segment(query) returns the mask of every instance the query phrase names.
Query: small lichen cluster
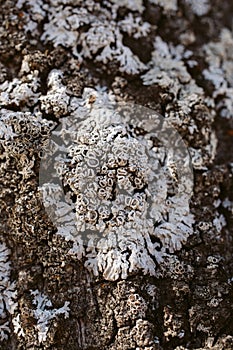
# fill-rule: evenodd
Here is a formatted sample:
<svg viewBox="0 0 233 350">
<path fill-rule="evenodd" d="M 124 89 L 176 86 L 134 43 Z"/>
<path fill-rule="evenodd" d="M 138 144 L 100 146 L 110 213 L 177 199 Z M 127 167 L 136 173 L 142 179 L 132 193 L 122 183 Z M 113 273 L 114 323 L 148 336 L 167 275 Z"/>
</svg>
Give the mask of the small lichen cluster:
<svg viewBox="0 0 233 350">
<path fill-rule="evenodd" d="M 26 75 L 21 79 L 15 78 L 11 81 L 6 81 L 0 85 L 0 102 L 2 106 L 18 106 L 16 107 L 22 106 L 26 103 L 27 107 L 34 106 L 37 102 L 39 95 L 38 91 L 40 87 L 40 82 L 38 78 L 38 71 L 34 71 Z"/>
<path fill-rule="evenodd" d="M 62 80 L 62 73 L 60 70 L 56 70 L 54 69 L 49 73 L 47 82 L 48 90 L 46 95 L 41 95 L 39 99 L 39 100 L 41 104 L 41 110 L 45 112 L 45 113 L 49 115 L 51 113 L 57 117 L 61 116 L 62 115 L 67 115 L 69 109 L 68 108 L 70 101 L 70 97 L 67 93 L 67 88 L 63 85 Z"/>
<path fill-rule="evenodd" d="M 126 281 L 119 281 L 113 289 L 110 296 L 109 294 L 105 304 L 104 291 L 98 295 L 98 300 L 100 307 L 100 312 L 106 311 L 109 320 L 109 324 L 116 323 L 118 331 L 114 337 L 114 339 L 110 339 L 109 349 L 116 350 L 129 346 L 134 349 L 156 350 L 157 339 L 155 335 L 156 330 L 152 322 L 148 321 L 148 313 L 151 313 L 152 318 L 155 311 L 151 311 L 154 305 L 153 301 L 149 304 L 143 295 L 147 295 L 146 288 L 150 289 L 149 292 L 152 298 L 155 294 L 154 290 L 151 285 L 143 284 L 139 285 L 137 283 Z M 103 325 L 102 324 L 101 335 L 105 332 Z"/>
<path fill-rule="evenodd" d="M 131 330 L 129 326 L 128 326 L 121 328 L 118 333 L 115 340 L 115 344 L 110 346 L 109 349 L 112 350 L 116 350 L 120 348 L 122 346 L 128 346 L 128 343 L 133 349 L 136 345 L 136 349 L 154 350 L 156 349 L 154 340 L 152 337 L 152 332 L 153 326 L 149 321 L 141 319 L 140 319 L 138 320 L 137 320 L 135 325 Z"/>
<path fill-rule="evenodd" d="M 30 292 L 32 299 L 32 309 L 27 310 L 23 310 L 15 316 L 13 320 L 14 330 L 17 335 L 24 338 L 27 336 L 25 326 L 25 322 L 21 321 L 25 318 L 31 318 L 31 324 L 33 328 L 36 335 L 37 341 L 38 346 L 46 342 L 49 333 L 51 333 L 51 329 L 52 325 L 55 321 L 60 315 L 64 315 L 64 318 L 68 318 L 70 309 L 69 308 L 69 302 L 65 302 L 64 306 L 58 309 L 52 309 L 52 303 L 46 295 L 37 290 L 31 290 Z M 32 321 L 35 320 L 35 322 Z"/>
<path fill-rule="evenodd" d="M 210 9 L 210 5 L 208 0 L 184 0 L 184 4 L 186 4 L 191 7 L 192 12 L 196 15 L 198 16 L 202 16 L 207 14 Z M 154 4 L 161 6 L 164 10 L 166 12 L 174 12 L 178 11 L 178 4 L 177 0 L 150 0 L 151 3 Z"/>
<path fill-rule="evenodd" d="M 206 15 L 209 11 L 210 9 L 210 5 L 209 0 L 185 0 L 185 2 L 189 5 L 190 5 L 192 10 L 195 15 L 200 16 Z"/>
<path fill-rule="evenodd" d="M 178 7 L 177 0 L 150 0 L 151 3 L 157 5 L 161 6 L 164 10 L 165 11 L 169 11 L 167 12 L 173 11 L 177 11 Z"/>
<path fill-rule="evenodd" d="M 184 262 L 180 261 L 178 257 L 174 255 L 169 255 L 171 256 L 167 256 L 164 260 L 159 266 L 158 270 L 156 274 L 156 277 L 161 278 L 165 277 L 165 276 L 175 280 L 179 280 L 183 276 L 189 277 L 193 276 L 193 269 L 190 265 L 186 265 Z"/>
<path fill-rule="evenodd" d="M 193 93 L 201 93 L 202 89 L 197 87 L 191 77 L 187 70 L 186 66 L 182 60 L 183 57 L 189 58 L 193 52 L 189 51 L 184 52 L 184 47 L 181 45 L 175 48 L 172 44 L 168 45 L 168 43 L 164 42 L 161 37 L 157 36 L 154 43 L 154 50 L 152 54 L 152 58 L 150 63 L 151 69 L 147 73 L 142 76 L 144 85 L 158 84 L 162 87 L 160 88 L 172 90 L 176 97 L 178 92 L 180 84 L 184 84 L 184 93 L 185 91 L 185 85 L 192 83 Z"/>
<path fill-rule="evenodd" d="M 232 80 L 233 72 L 233 38 L 232 31 L 224 27 L 221 32 L 219 37 L 217 40 L 204 45 L 203 50 L 205 54 L 205 58 L 208 68 L 203 70 L 203 75 L 205 79 L 209 81 L 213 84 L 214 88 L 212 95 L 212 99 L 213 99 L 217 109 L 222 117 L 229 118 L 233 118 L 233 78 Z"/>
<path fill-rule="evenodd" d="M 213 122 L 213 117 L 206 108 L 204 90 L 198 86 L 188 71 L 185 61 L 187 61 L 187 65 L 198 64 L 192 58 L 193 52 L 185 49 L 183 45 L 173 46 L 175 45 L 164 42 L 160 37 L 156 36 L 154 44 L 154 50 L 152 54 L 152 58 L 149 64 L 150 69 L 142 76 L 144 85 L 158 85 L 162 90 L 166 91 L 166 95 L 171 94 L 173 101 L 167 104 L 165 113 L 165 117 L 183 133 L 185 131 L 186 138 L 193 139 L 193 135 L 199 133 L 198 140 L 202 143 L 202 147 L 195 145 L 189 148 L 192 160 L 193 167 L 196 169 L 205 169 L 206 165 L 213 161 L 216 153 L 216 138 L 214 132 L 210 129 L 206 129 L 206 124 L 200 127 L 200 123 L 192 117 L 193 113 L 198 114 L 198 110 L 203 115 L 199 117 L 209 123 Z"/>
<path fill-rule="evenodd" d="M 182 328 L 182 316 L 178 314 L 174 315 L 169 308 L 170 307 L 165 307 L 164 310 L 164 323 L 165 329 L 164 336 L 168 339 L 174 337 L 183 338 L 185 334 L 185 332 Z"/>
<path fill-rule="evenodd" d="M 25 55 L 21 65 L 20 74 L 20 78 L 15 78 L 12 80 L 5 80 L 0 86 L 0 100 L 1 106 L 7 109 L 18 108 L 22 112 L 26 112 L 26 116 L 33 110 L 33 115 L 32 120 L 36 114 L 37 119 L 41 121 L 42 112 L 49 114 L 53 113 L 57 117 L 67 114 L 70 97 L 65 86 L 62 83 L 62 79 L 63 75 L 61 71 L 53 69 L 48 76 L 47 83 L 47 90 L 45 96 L 42 91 L 40 72 L 36 69 L 31 69 L 30 65 L 33 58 L 29 55 Z"/>
<path fill-rule="evenodd" d="M 0 341 L 6 340 L 11 332 L 10 326 L 11 322 L 10 316 L 14 314 L 14 312 L 17 306 L 17 297 L 16 286 L 15 282 L 11 282 L 11 265 L 9 259 L 9 255 L 10 253 L 5 243 L 0 241 Z"/>
<path fill-rule="evenodd" d="M 36 116 L 29 112 L 16 112 L 6 109 L 1 109 L 0 114 L 0 124 L 1 128 L 0 137 L 1 161 L 1 165 L 0 167 L 3 174 L 9 174 L 9 170 L 16 165 L 17 171 L 12 171 L 12 175 L 15 180 L 26 182 L 28 181 L 36 175 L 36 165 L 42 154 L 44 144 L 48 137 L 51 123 L 42 119 L 40 113 Z M 1 197 L 14 195 L 14 192 L 18 190 L 11 181 L 10 187 L 4 185 L 1 190 Z M 21 195 L 27 197 L 28 193 L 27 187 L 23 186 L 20 191 Z M 15 230 L 22 235 L 23 233 L 20 226 Z M 7 180 L 9 176 L 5 175 Z"/>
<path fill-rule="evenodd" d="M 50 124 L 47 120 L 43 120 L 39 114 L 37 117 L 28 112 L 16 112 L 9 110 L 5 109 L 1 109 L 0 114 L 0 120 L 2 127 L 1 141 L 1 145 L 7 152 L 9 157 L 21 157 L 28 152 L 32 153 L 36 151 L 39 152 L 42 148 L 43 143 L 41 139 L 45 140 L 48 136 L 50 128 Z"/>
</svg>

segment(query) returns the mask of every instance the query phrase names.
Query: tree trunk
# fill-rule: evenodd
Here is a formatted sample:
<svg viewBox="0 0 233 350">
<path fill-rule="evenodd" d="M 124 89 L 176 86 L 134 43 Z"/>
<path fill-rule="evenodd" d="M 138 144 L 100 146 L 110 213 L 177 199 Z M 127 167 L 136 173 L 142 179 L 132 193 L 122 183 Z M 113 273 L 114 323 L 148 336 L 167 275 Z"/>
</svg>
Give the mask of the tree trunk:
<svg viewBox="0 0 233 350">
<path fill-rule="evenodd" d="M 1 0 L 0 116 L 0 348 L 4 350 L 46 349 L 57 350 L 189 349 L 233 349 L 233 254 L 232 231 L 233 196 L 232 187 L 233 158 L 232 153 L 233 119 L 233 62 L 232 5 L 229 1 L 187 0 L 105 1 L 37 0 Z"/>
</svg>

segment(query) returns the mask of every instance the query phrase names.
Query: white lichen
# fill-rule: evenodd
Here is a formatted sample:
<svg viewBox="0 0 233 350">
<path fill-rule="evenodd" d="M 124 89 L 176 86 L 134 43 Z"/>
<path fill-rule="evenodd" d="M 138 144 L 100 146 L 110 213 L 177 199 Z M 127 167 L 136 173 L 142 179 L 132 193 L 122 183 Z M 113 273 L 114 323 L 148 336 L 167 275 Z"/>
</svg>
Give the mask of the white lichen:
<svg viewBox="0 0 233 350">
<path fill-rule="evenodd" d="M 146 37 L 148 33 L 149 34 L 151 27 L 149 23 L 147 22 L 142 22 L 142 18 L 140 17 L 134 17 L 131 12 L 130 14 L 121 21 L 119 23 L 121 30 L 125 32 L 130 36 L 135 37 L 133 38 L 137 39 L 141 37 Z"/>
<path fill-rule="evenodd" d="M 110 0 L 110 3 L 114 4 L 115 9 L 118 9 L 120 7 L 125 7 L 131 10 L 132 11 L 139 11 L 137 12 L 142 13 L 145 8 L 144 8 L 143 4 L 143 0 L 123 0 L 119 2 L 118 0 Z"/>
<path fill-rule="evenodd" d="M 219 214 L 217 212 L 217 214 L 214 220 L 213 219 L 213 223 L 218 233 L 221 233 L 223 226 L 224 228 L 227 224 L 226 220 L 224 216 L 225 215 Z"/>
<path fill-rule="evenodd" d="M 184 47 L 181 45 L 174 47 L 171 43 L 170 45 L 165 42 L 158 36 L 157 36 L 154 43 L 154 50 L 152 54 L 152 58 L 149 64 L 150 70 L 142 76 L 143 81 L 144 85 L 148 85 L 157 84 L 162 88 L 170 90 L 176 95 L 178 93 L 181 84 L 189 84 L 192 79 L 186 68 L 182 59 L 184 55 L 188 58 L 191 54 L 191 51 L 184 52 Z M 197 92 L 203 90 L 197 88 Z"/>
<path fill-rule="evenodd" d="M 210 9 L 210 5 L 209 0 L 185 0 L 185 2 L 191 6 L 193 13 L 197 15 L 198 16 L 202 16 L 207 14 L 208 13 Z"/>
<path fill-rule="evenodd" d="M 70 309 L 69 306 L 69 302 L 65 302 L 64 306 L 58 309 L 54 309 L 52 303 L 48 297 L 44 294 L 37 290 L 31 290 L 30 293 L 33 298 L 32 303 L 35 307 L 32 311 L 34 317 L 36 322 L 33 326 L 36 332 L 38 340 L 38 345 L 46 342 L 48 336 L 49 330 L 53 323 L 58 317 L 62 315 L 66 318 L 68 318 Z M 15 333 L 20 337 L 25 337 L 25 331 L 21 320 L 20 313 L 15 316 L 13 321 L 14 329 Z"/>
<path fill-rule="evenodd" d="M 40 39 L 46 42 L 52 42 L 56 48 L 59 45 L 61 45 L 68 48 L 72 48 L 73 54 L 79 57 L 78 53 L 76 48 L 79 43 L 79 27 L 91 23 L 95 16 L 90 15 L 86 9 L 84 8 L 77 10 L 70 6 L 61 6 L 55 7 L 51 6 L 48 10 L 48 15 L 49 21 L 44 26 L 44 31 Z"/>
<path fill-rule="evenodd" d="M 206 61 L 209 66 L 208 68 L 203 70 L 203 75 L 205 79 L 211 81 L 214 87 L 212 97 L 216 105 L 216 109 L 220 111 L 220 116 L 227 118 L 233 118 L 233 78 L 233 37 L 232 32 L 228 29 L 224 28 L 221 33 L 219 39 L 204 45 L 203 49 L 205 56 Z"/>
<path fill-rule="evenodd" d="M 0 102 L 1 106 L 15 105 L 16 106 L 22 106 L 26 105 L 28 107 L 35 105 L 37 103 L 39 95 L 40 95 L 39 91 L 40 87 L 40 81 L 38 77 L 38 71 L 34 71 L 29 73 L 29 74 L 21 79 L 15 78 L 11 81 L 4 81 L 0 86 Z"/>
<path fill-rule="evenodd" d="M 2 128 L 0 135 L 0 144 L 3 148 L 4 151 L 3 154 L 6 159 L 13 157 L 18 159 L 19 165 L 21 164 L 24 167 L 29 168 L 33 168 L 35 159 L 32 154 L 30 160 L 26 155 L 26 148 L 29 147 L 35 152 L 39 152 L 43 150 L 43 145 L 48 136 L 51 124 L 54 124 L 42 119 L 41 114 L 34 115 L 29 112 L 16 112 L 6 109 L 1 109 L 0 114 L 0 124 Z"/>
<path fill-rule="evenodd" d="M 233 213 L 233 201 L 230 201 L 229 198 L 225 198 L 223 202 L 222 203 L 223 207 L 227 209 L 232 215 Z"/>
<path fill-rule="evenodd" d="M 154 4 L 161 6 L 164 10 L 168 12 L 171 11 L 177 11 L 178 9 L 178 7 L 177 0 L 150 0 L 151 3 Z"/>
<path fill-rule="evenodd" d="M 54 162 L 56 171 L 50 174 L 51 182 L 43 182 L 43 175 L 47 171 L 41 166 L 41 182 L 45 206 L 58 228 L 58 233 L 75 242 L 75 248 L 71 249 L 70 253 L 86 257 L 85 265 L 97 275 L 103 273 L 104 278 L 110 280 L 126 277 L 139 269 L 148 274 L 155 275 L 156 264 L 161 262 L 166 255 L 180 249 L 192 232 L 193 217 L 189 211 L 189 199 L 191 194 L 192 178 L 189 167 L 188 152 L 179 148 L 178 135 L 170 126 L 166 129 L 166 122 L 159 120 L 158 114 L 144 110 L 139 106 L 116 106 L 109 101 L 103 106 L 103 96 L 92 89 L 85 89 L 83 98 L 79 102 L 74 114 L 69 118 L 62 118 L 60 128 L 56 130 L 43 162 L 45 168 L 51 160 L 51 153 L 55 150 Z M 66 191 L 65 197 L 61 186 L 65 186 Z M 157 138 L 162 138 L 161 143 L 157 144 Z"/>
<path fill-rule="evenodd" d="M 166 105 L 165 117 L 175 126 L 185 128 L 186 132 L 192 135 L 199 132 L 203 135 L 203 140 L 211 139 L 204 147 L 190 148 L 193 167 L 197 169 L 205 169 L 206 165 L 213 161 L 216 153 L 216 147 L 217 141 L 213 131 L 204 127 L 200 129 L 191 116 L 191 113 L 195 108 L 205 104 L 205 98 L 203 89 L 197 85 L 189 73 L 184 62 L 187 58 L 188 61 L 192 55 L 191 50 L 186 51 L 183 45 L 174 46 L 173 44 L 164 42 L 161 38 L 157 36 L 154 45 L 154 50 L 152 54 L 152 58 L 149 64 L 150 69 L 146 73 L 142 75 L 143 85 L 157 85 L 167 94 L 168 92 L 175 96 L 172 103 Z M 213 121 L 213 115 L 209 114 L 209 119 Z"/>
<path fill-rule="evenodd" d="M 10 326 L 11 319 L 10 321 L 9 315 L 13 315 L 17 305 L 16 299 L 17 295 L 15 282 L 11 282 L 11 277 L 10 279 L 11 271 L 11 265 L 9 260 L 9 256 L 10 252 L 4 243 L 0 241 L 0 341 L 7 339 L 11 331 Z"/>
<path fill-rule="evenodd" d="M 60 45 L 71 50 L 76 59 L 81 62 L 85 58 L 92 58 L 98 62 L 106 63 L 113 60 L 118 62 L 120 71 L 132 74 L 137 74 L 146 68 L 137 56 L 133 54 L 130 48 L 123 44 L 123 35 L 125 32 L 129 35 L 137 39 L 148 34 L 150 30 L 150 23 L 143 22 L 140 14 L 144 9 L 142 1 L 132 1 L 128 0 L 123 3 L 119 3 L 115 1 L 108 2 L 103 6 L 91 0 L 84 4 L 78 2 L 75 7 L 72 2 L 68 2 L 51 1 L 47 4 L 34 3 L 32 0 L 19 0 L 17 6 L 22 9 L 25 4 L 27 5 L 27 11 L 25 15 L 27 25 L 25 29 L 31 32 L 32 37 L 35 35 L 35 23 L 39 24 L 42 18 L 49 17 L 43 27 L 43 32 L 41 36 L 41 40 L 46 43 L 52 43 L 56 47 Z M 131 14 L 120 21 L 117 20 L 117 11 L 120 6 L 125 6 L 138 13 L 134 17 Z M 89 27 L 86 30 L 84 26 Z"/>
<path fill-rule="evenodd" d="M 39 99 L 41 103 L 41 108 L 43 112 L 44 110 L 47 114 L 52 113 L 56 116 L 66 115 L 68 111 L 68 107 L 70 99 L 70 97 L 67 93 L 67 89 L 66 88 L 62 83 L 62 75 L 61 71 L 55 69 L 50 72 L 50 73 L 47 80 L 48 90 L 46 95 L 42 95 Z"/>
</svg>

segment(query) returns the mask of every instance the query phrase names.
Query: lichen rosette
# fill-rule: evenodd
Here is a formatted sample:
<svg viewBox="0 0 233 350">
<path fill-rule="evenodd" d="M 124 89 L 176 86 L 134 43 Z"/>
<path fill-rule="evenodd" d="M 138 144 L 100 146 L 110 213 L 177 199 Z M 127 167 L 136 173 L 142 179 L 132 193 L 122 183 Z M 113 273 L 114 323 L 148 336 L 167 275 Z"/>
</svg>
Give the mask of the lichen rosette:
<svg viewBox="0 0 233 350">
<path fill-rule="evenodd" d="M 114 280 L 120 277 L 125 278 L 131 273 L 138 270 L 154 275 L 157 266 L 167 254 L 171 254 L 180 249 L 192 232 L 193 217 L 189 209 L 189 201 L 192 191 L 192 170 L 190 166 L 189 154 L 180 136 L 166 121 L 162 116 L 144 107 L 127 104 L 102 104 L 97 95 L 90 91 L 85 100 L 86 111 L 85 118 L 79 116 L 78 111 L 71 117 L 62 119 L 62 124 L 53 135 L 50 144 L 52 150 L 56 149 L 55 156 L 51 158 L 51 150 L 42 165 L 54 167 L 50 183 L 41 180 L 45 205 L 58 228 L 58 232 L 75 243 L 70 253 L 86 257 L 86 266 L 93 270 L 97 276 L 101 271 L 106 279 Z"/>
</svg>

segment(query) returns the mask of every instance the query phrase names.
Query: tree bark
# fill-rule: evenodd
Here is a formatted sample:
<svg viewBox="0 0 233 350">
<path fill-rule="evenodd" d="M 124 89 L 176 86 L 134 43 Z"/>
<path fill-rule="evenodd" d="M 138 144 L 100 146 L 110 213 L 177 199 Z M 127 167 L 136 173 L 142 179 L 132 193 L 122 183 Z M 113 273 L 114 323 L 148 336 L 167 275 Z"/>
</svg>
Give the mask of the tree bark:
<svg viewBox="0 0 233 350">
<path fill-rule="evenodd" d="M 0 341 L 2 350 L 38 349 L 65 350 L 177 349 L 233 349 L 233 263 L 232 224 L 233 202 L 232 181 L 233 161 L 232 150 L 233 120 L 231 115 L 233 58 L 232 5 L 227 1 L 178 1 L 123 1 L 121 6 L 113 0 L 105 2 L 59 1 L 23 1 L 1 0 L 0 95 L 1 108 L 0 121 Z M 160 262 L 154 258 L 155 274 L 146 273 L 140 268 L 112 278 L 106 273 L 89 268 L 87 255 L 77 252 L 70 254 L 75 241 L 58 234 L 56 223 L 46 209 L 39 190 L 41 155 L 53 130 L 74 112 L 73 106 L 83 103 L 86 91 L 113 95 L 117 103 L 128 102 L 145 107 L 160 114 L 167 119 L 182 138 L 190 152 L 194 177 L 194 184 L 189 211 L 193 218 L 192 233 L 184 240 L 181 249 L 166 250 L 167 256 Z M 110 59 L 102 53 L 105 47 L 112 50 Z M 95 106 L 95 95 L 90 95 L 88 104 Z M 163 239 L 158 239 L 158 243 L 165 244 Z M 77 113 L 82 112 L 80 105 Z"/>
</svg>

